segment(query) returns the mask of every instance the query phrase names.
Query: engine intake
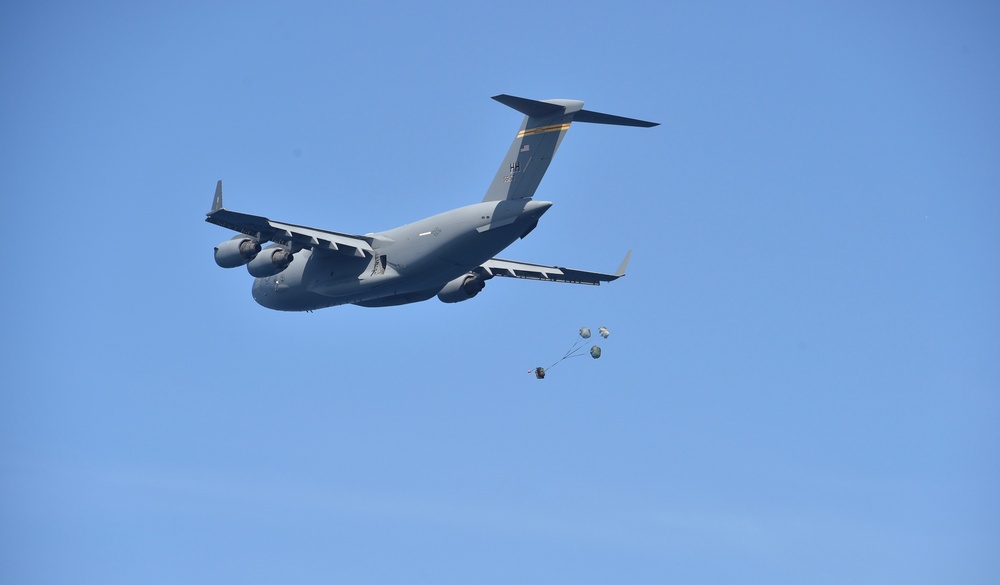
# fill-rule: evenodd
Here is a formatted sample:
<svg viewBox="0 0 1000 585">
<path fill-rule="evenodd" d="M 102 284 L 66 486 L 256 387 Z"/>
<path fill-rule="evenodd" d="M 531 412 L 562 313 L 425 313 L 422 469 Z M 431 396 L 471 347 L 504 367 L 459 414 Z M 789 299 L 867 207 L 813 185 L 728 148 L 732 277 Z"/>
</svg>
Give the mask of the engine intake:
<svg viewBox="0 0 1000 585">
<path fill-rule="evenodd" d="M 272 276 L 281 272 L 287 268 L 293 259 L 292 253 L 287 249 L 280 247 L 271 247 L 266 249 L 255 257 L 247 266 L 248 271 L 253 277 L 262 278 Z"/>
<path fill-rule="evenodd" d="M 442 302 L 449 303 L 455 303 L 467 300 L 472 298 L 482 291 L 486 283 L 484 278 L 478 274 L 468 273 L 451 281 L 445 285 L 437 295 Z"/>
<path fill-rule="evenodd" d="M 214 252 L 215 261 L 220 267 L 227 268 L 232 268 L 244 265 L 251 261 L 257 256 L 261 249 L 260 244 L 254 240 L 245 236 L 240 235 L 215 247 Z"/>
</svg>

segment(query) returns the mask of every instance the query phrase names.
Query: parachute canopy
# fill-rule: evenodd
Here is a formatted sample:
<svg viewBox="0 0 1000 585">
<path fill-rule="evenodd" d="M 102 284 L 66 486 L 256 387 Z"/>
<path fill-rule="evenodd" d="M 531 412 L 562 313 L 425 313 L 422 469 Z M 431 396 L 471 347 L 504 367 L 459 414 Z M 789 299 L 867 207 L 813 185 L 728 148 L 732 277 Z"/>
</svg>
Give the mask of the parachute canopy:
<svg viewBox="0 0 1000 585">
<path fill-rule="evenodd" d="M 529 371 L 534 373 L 537 379 L 544 379 L 547 371 L 554 367 L 563 361 L 570 358 L 583 356 L 588 353 L 585 347 L 585 341 L 591 337 L 591 329 L 587 327 L 581 327 L 579 330 L 579 338 L 561 358 L 547 368 L 539 367 Z M 602 351 L 601 347 L 597 345 L 593 345 L 589 350 L 589 354 L 593 359 L 597 359 L 601 357 Z M 597 329 L 601 337 L 607 339 L 611 333 L 607 327 L 601 326 Z"/>
</svg>

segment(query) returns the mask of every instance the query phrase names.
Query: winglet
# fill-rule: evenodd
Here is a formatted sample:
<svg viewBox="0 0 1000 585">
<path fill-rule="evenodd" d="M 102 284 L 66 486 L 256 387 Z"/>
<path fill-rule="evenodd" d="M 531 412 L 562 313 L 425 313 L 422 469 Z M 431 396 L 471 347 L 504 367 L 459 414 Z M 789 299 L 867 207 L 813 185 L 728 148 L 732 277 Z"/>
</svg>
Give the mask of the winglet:
<svg viewBox="0 0 1000 585">
<path fill-rule="evenodd" d="M 626 269 L 631 257 L 632 251 L 633 250 L 629 250 L 621 264 L 617 270 L 615 274 L 616 278 L 619 278 L 625 275 Z"/>
<path fill-rule="evenodd" d="M 212 206 L 210 213 L 223 209 L 222 190 L 222 180 L 219 180 L 216 188 Z"/>
</svg>

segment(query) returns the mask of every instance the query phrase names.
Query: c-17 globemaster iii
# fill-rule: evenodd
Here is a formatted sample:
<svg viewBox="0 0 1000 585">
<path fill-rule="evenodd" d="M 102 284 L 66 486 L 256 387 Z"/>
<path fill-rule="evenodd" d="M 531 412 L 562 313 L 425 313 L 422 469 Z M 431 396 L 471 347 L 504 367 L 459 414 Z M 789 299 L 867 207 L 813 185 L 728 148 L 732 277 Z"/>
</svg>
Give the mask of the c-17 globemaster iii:
<svg viewBox="0 0 1000 585">
<path fill-rule="evenodd" d="M 594 285 L 624 277 L 630 251 L 614 275 L 499 259 L 494 256 L 520 238 L 526 237 L 553 203 L 531 199 L 572 121 L 648 128 L 659 124 L 584 110 L 582 101 L 561 99 L 538 101 L 503 94 L 492 98 L 526 115 L 521 126 L 482 201 L 382 232 L 352 235 L 269 220 L 264 217 L 231 211 L 223 207 L 221 180 L 217 184 L 213 205 L 205 220 L 240 233 L 215 248 L 215 261 L 224 269 L 245 265 L 255 278 L 251 292 L 256 302 L 267 308 L 285 311 L 307 311 L 346 303 L 375 308 L 425 301 L 435 296 L 448 304 L 476 297 L 489 279 L 499 276 Z"/>
</svg>

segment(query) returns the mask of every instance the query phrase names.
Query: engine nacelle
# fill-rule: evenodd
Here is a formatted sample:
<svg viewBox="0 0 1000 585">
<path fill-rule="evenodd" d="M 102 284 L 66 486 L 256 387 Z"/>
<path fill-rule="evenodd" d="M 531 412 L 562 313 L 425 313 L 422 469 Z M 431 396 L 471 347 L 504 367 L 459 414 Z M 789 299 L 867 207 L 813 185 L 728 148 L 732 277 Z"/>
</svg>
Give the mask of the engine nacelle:
<svg viewBox="0 0 1000 585">
<path fill-rule="evenodd" d="M 240 235 L 215 247 L 214 255 L 216 263 L 221 267 L 226 268 L 232 268 L 244 265 L 252 260 L 257 256 L 261 249 L 259 243 L 248 237 Z"/>
<path fill-rule="evenodd" d="M 472 298 L 482 291 L 486 284 L 485 280 L 482 276 L 472 273 L 468 273 L 451 281 L 445 285 L 437 295 L 442 302 L 449 303 L 455 303 L 467 300 Z"/>
<path fill-rule="evenodd" d="M 255 277 L 262 278 L 275 275 L 286 269 L 293 260 L 293 254 L 288 250 L 281 247 L 269 247 L 257 255 L 247 266 L 248 272 Z"/>
</svg>

